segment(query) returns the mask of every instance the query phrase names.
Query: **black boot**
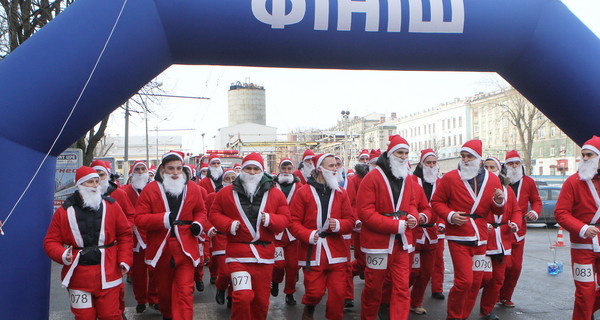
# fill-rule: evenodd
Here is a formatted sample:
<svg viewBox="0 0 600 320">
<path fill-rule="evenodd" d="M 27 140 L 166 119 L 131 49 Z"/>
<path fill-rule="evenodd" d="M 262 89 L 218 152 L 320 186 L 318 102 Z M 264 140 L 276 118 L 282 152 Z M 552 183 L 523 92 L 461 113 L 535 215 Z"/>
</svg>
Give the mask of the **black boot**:
<svg viewBox="0 0 600 320">
<path fill-rule="evenodd" d="M 285 300 L 286 304 L 291 306 L 292 305 L 296 305 L 297 303 L 297 302 L 294 297 L 293 294 L 286 294 Z"/>
<path fill-rule="evenodd" d="M 232 297 L 228 296 L 227 299 L 227 308 L 230 309 L 232 308 Z"/>
<path fill-rule="evenodd" d="M 136 307 L 136 313 L 141 313 L 145 311 L 146 309 L 146 305 L 144 304 L 138 304 Z"/>
<path fill-rule="evenodd" d="M 389 320 L 390 318 L 390 308 L 389 304 L 381 304 L 379 308 L 378 315 L 381 320 Z"/>
<path fill-rule="evenodd" d="M 223 290 L 219 290 L 217 289 L 215 298 L 217 303 L 217 304 L 222 305 L 225 303 L 225 291 Z"/>
<path fill-rule="evenodd" d="M 205 287 L 204 288 L 204 284 L 203 281 L 198 281 L 200 282 L 196 282 L 196 288 L 199 292 L 203 292 Z"/>
<path fill-rule="evenodd" d="M 279 292 L 279 284 L 275 282 L 272 281 L 271 284 L 271 294 L 273 297 L 277 297 Z"/>
<path fill-rule="evenodd" d="M 314 314 L 315 306 L 307 305 L 305 305 L 304 310 L 302 316 L 302 320 L 313 320 L 314 318 Z"/>
<path fill-rule="evenodd" d="M 344 308 L 353 308 L 354 306 L 353 300 L 351 299 L 345 299 L 344 306 Z"/>
<path fill-rule="evenodd" d="M 441 292 L 433 292 L 431 295 L 432 298 L 440 300 L 444 300 L 445 299 L 445 295 Z"/>
</svg>

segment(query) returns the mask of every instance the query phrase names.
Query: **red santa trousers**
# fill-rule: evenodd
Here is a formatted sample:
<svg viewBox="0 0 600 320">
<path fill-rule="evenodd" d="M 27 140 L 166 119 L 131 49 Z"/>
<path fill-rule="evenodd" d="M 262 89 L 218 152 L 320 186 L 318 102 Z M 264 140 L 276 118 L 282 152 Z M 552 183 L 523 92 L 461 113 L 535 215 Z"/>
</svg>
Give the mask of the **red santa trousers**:
<svg viewBox="0 0 600 320">
<path fill-rule="evenodd" d="M 524 247 L 525 239 L 521 241 L 517 242 L 513 240 L 511 255 L 506 257 L 507 261 L 505 277 L 505 281 L 500 291 L 499 296 L 501 300 L 506 300 L 511 301 L 513 293 L 519 279 L 522 268 L 522 264 L 524 251 Z"/>
<path fill-rule="evenodd" d="M 234 290 L 232 294 L 232 302 L 231 319 L 248 320 L 252 319 L 257 320 L 266 319 L 269 307 L 270 285 L 272 274 L 273 264 L 249 263 L 230 262 L 227 265 L 231 273 L 244 271 L 249 273 L 251 277 L 251 290 Z"/>
<path fill-rule="evenodd" d="M 354 259 L 356 259 L 352 261 L 352 268 L 353 276 L 359 275 L 363 273 L 366 265 L 366 258 L 365 253 L 360 250 L 360 232 L 353 232 L 352 238 L 354 246 Z"/>
<path fill-rule="evenodd" d="M 438 238 L 433 268 L 431 278 L 431 289 L 432 293 L 435 292 L 439 292 L 439 293 L 443 292 L 444 275 L 445 269 L 444 260 L 445 238 Z"/>
<path fill-rule="evenodd" d="M 467 319 L 470 315 L 480 289 L 481 282 L 483 277 L 483 271 L 473 271 L 473 256 L 478 255 L 485 255 L 486 245 L 482 245 L 474 247 L 457 243 L 453 241 L 448 241 L 449 248 L 454 268 L 454 282 L 453 286 L 450 290 L 448 297 L 447 308 L 447 318 L 452 319 Z"/>
<path fill-rule="evenodd" d="M 354 287 L 353 270 L 352 263 L 347 263 L 346 266 L 346 283 L 345 294 L 344 299 L 351 300 L 355 299 L 354 298 Z M 352 238 L 344 240 L 346 244 L 347 248 L 347 253 L 348 261 L 352 261 L 352 254 L 351 252 Z"/>
<path fill-rule="evenodd" d="M 420 267 L 411 291 L 411 307 L 417 307 L 422 306 L 423 301 L 426 288 L 431 278 L 437 251 L 437 244 L 425 244 L 423 245 L 417 244 L 417 253 L 419 253 L 420 259 Z"/>
<path fill-rule="evenodd" d="M 102 289 L 101 278 L 101 265 L 95 265 L 91 266 L 79 266 L 76 268 L 88 268 L 94 270 L 94 275 L 91 277 L 88 285 L 94 289 L 89 292 L 92 296 L 92 308 L 79 309 L 71 308 L 76 320 L 98 319 L 103 320 L 118 320 L 122 319 L 122 312 L 120 308 L 120 293 L 123 288 L 123 284 L 107 289 Z"/>
<path fill-rule="evenodd" d="M 145 250 L 140 248 L 140 252 L 133 252 L 133 265 L 130 271 L 130 276 L 131 278 L 134 296 L 138 304 L 144 304 L 148 303 L 153 304 L 158 304 L 158 295 L 154 281 L 149 282 L 149 270 L 148 266 L 145 262 Z"/>
<path fill-rule="evenodd" d="M 229 268 L 225 261 L 226 255 L 218 255 L 213 257 L 213 261 L 219 266 L 217 271 L 217 277 L 215 285 L 218 290 L 225 291 L 229 286 L 231 282 L 231 273 L 229 272 Z"/>
<path fill-rule="evenodd" d="M 483 290 L 480 302 L 480 312 L 485 315 L 491 313 L 498 300 L 500 290 L 504 283 L 507 261 L 510 256 L 502 256 L 502 258 L 492 257 L 492 272 L 484 272 L 484 276 L 481 285 Z"/>
<path fill-rule="evenodd" d="M 390 304 L 390 320 L 401 319 L 403 320 L 408 319 L 410 308 L 409 285 L 409 272 L 405 272 L 411 268 L 408 251 L 402 250 L 401 246 L 396 240 L 392 254 L 388 255 L 388 264 L 387 269 L 383 270 L 372 269 L 367 266 L 364 271 L 365 275 L 365 284 L 361 298 L 361 319 L 377 319 L 379 307 L 382 302 L 383 289 L 385 281 L 389 281 L 391 285 Z"/>
<path fill-rule="evenodd" d="M 286 259 L 275 261 L 274 265 L 272 281 L 276 283 L 282 283 L 285 275 L 285 281 L 284 294 L 292 294 L 296 292 L 296 285 L 298 273 L 298 241 L 290 241 L 287 245 L 283 247 L 284 257 Z"/>
<path fill-rule="evenodd" d="M 342 319 L 343 315 L 344 301 L 346 284 L 345 280 L 347 276 L 347 267 L 348 263 L 343 263 L 329 264 L 326 256 L 325 249 L 321 253 L 320 266 L 312 266 L 309 271 L 305 266 L 303 272 L 304 276 L 305 294 L 302 299 L 302 304 L 314 306 L 319 304 L 326 291 L 328 295 L 326 306 L 325 318 L 332 320 Z"/>
<path fill-rule="evenodd" d="M 571 255 L 573 275 L 575 286 L 575 298 L 572 319 L 588 319 L 592 318 L 593 313 L 598 309 L 596 283 L 600 284 L 600 278 L 595 277 L 600 269 L 600 253 L 585 249 L 571 249 Z M 580 265 L 576 270 L 574 264 Z"/>
<path fill-rule="evenodd" d="M 175 237 L 169 237 L 166 243 L 161 256 L 157 263 L 155 270 L 155 276 L 157 283 L 160 310 L 164 318 L 181 319 L 193 319 L 193 302 L 194 280 L 194 268 L 192 260 L 181 250 L 181 245 Z M 172 266 L 171 259 L 173 259 L 175 266 Z"/>
<path fill-rule="evenodd" d="M 210 277 L 213 278 L 217 278 L 220 265 L 219 262 L 222 261 L 223 264 L 225 255 L 224 254 L 222 255 L 218 255 L 216 256 L 212 255 L 209 261 L 208 268 L 209 266 Z M 223 257 L 223 259 L 220 259 L 220 261 L 217 261 L 219 256 Z"/>
</svg>

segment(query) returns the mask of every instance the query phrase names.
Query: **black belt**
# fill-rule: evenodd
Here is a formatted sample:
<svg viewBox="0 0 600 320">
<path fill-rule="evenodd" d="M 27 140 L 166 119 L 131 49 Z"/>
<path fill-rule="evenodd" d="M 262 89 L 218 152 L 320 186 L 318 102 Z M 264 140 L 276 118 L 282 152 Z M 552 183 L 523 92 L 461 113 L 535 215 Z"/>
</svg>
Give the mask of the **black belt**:
<svg viewBox="0 0 600 320">
<path fill-rule="evenodd" d="M 419 224 L 418 226 L 423 228 L 427 228 L 434 227 L 435 225 L 435 223 L 432 223 L 428 224 Z"/>
<path fill-rule="evenodd" d="M 218 231 L 216 231 L 216 234 L 225 235 L 225 233 Z"/>
<path fill-rule="evenodd" d="M 477 214 L 461 214 L 461 216 L 466 217 L 472 218 L 474 219 L 483 218 L 483 217 Z"/>
<path fill-rule="evenodd" d="M 503 223 L 491 223 L 491 225 L 495 228 L 497 228 L 503 225 L 509 224 L 506 222 Z"/>
<path fill-rule="evenodd" d="M 268 241 L 264 241 L 258 240 L 259 241 L 247 242 L 238 242 L 241 243 L 246 244 L 250 244 L 266 246 L 271 244 L 273 242 Z"/>
<path fill-rule="evenodd" d="M 382 215 L 388 217 L 394 217 L 398 218 L 409 215 L 408 214 L 408 212 L 404 211 L 395 211 L 397 212 L 389 213 L 379 213 Z"/>
<path fill-rule="evenodd" d="M 194 221 L 177 220 L 176 219 L 173 223 L 173 225 L 192 225 Z"/>
<path fill-rule="evenodd" d="M 478 245 L 478 241 L 476 240 L 469 241 L 455 240 L 448 240 L 458 244 L 467 246 L 472 247 L 477 247 Z"/>
<path fill-rule="evenodd" d="M 325 232 L 321 232 L 317 234 L 320 236 L 318 237 L 325 238 L 326 238 L 326 237 L 334 235 L 336 233 Z"/>
<path fill-rule="evenodd" d="M 84 251 L 81 254 L 83 255 L 87 251 L 99 249 L 103 249 L 111 247 L 115 245 L 116 244 L 116 240 L 111 243 L 106 245 L 102 245 L 98 246 L 98 245 L 83 247 L 73 247 L 73 249 Z"/>
</svg>

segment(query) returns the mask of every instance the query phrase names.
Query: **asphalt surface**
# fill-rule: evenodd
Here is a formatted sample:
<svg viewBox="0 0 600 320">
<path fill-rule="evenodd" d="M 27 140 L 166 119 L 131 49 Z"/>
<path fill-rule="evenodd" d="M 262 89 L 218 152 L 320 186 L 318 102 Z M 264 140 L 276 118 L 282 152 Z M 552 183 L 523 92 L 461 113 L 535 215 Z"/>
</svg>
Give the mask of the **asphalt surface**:
<svg viewBox="0 0 600 320">
<path fill-rule="evenodd" d="M 571 273 L 568 234 L 564 235 L 566 247 L 558 247 L 554 250 L 549 248 L 556 242 L 558 228 L 548 228 L 542 224 L 534 224 L 528 229 L 523 270 L 513 298 L 516 308 L 505 308 L 497 305 L 493 312 L 504 320 L 531 319 L 551 319 L 562 320 L 571 318 L 574 296 L 574 286 Z M 205 292 L 194 292 L 195 310 L 195 319 L 230 319 L 230 312 L 225 306 L 215 304 L 215 286 L 209 284 L 208 277 L 209 271 L 205 268 Z M 72 319 L 67 298 L 66 290 L 60 287 L 60 265 L 53 263 L 52 269 L 50 307 L 50 319 Z M 302 273 L 299 280 L 295 297 L 299 304 L 295 306 L 287 306 L 284 301 L 283 284 L 281 284 L 279 296 L 270 298 L 270 307 L 268 319 L 300 319 L 304 307 L 300 303 L 303 294 Z M 446 301 L 432 299 L 428 288 L 424 302 L 424 307 L 428 311 L 426 315 L 411 314 L 409 319 L 446 319 Z M 158 311 L 148 308 L 144 313 L 136 314 L 131 284 L 126 283 L 126 309 L 125 314 L 128 319 L 146 319 L 150 320 L 163 319 Z M 355 307 L 344 311 L 344 319 L 360 319 L 360 294 L 365 282 L 355 277 Z M 452 285 L 453 277 L 452 263 L 446 248 L 446 274 L 444 284 L 444 293 L 447 294 Z M 547 274 L 547 264 L 553 261 L 556 253 L 556 259 L 564 262 L 564 272 L 554 276 Z M 325 308 L 324 304 L 325 298 L 316 309 L 315 319 L 324 319 Z M 479 305 L 477 301 L 470 319 L 479 319 Z"/>
</svg>

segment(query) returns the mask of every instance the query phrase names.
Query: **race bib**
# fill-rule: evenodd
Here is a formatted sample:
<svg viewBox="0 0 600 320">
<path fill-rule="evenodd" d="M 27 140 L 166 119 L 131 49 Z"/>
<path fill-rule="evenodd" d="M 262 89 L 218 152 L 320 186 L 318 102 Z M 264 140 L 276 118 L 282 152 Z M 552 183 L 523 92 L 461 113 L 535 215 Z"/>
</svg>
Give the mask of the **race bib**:
<svg viewBox="0 0 600 320">
<path fill-rule="evenodd" d="M 75 309 L 84 309 L 91 308 L 92 306 L 92 298 L 91 293 L 80 290 L 69 289 L 68 292 L 71 304 L 71 307 Z"/>
<path fill-rule="evenodd" d="M 235 272 L 231 273 L 231 277 L 233 289 L 233 291 L 244 290 L 252 290 L 251 277 L 249 273 L 245 271 L 238 271 L 240 272 Z"/>
<path fill-rule="evenodd" d="M 594 275 L 593 268 L 592 264 L 580 264 L 574 263 L 573 266 L 573 277 L 575 281 L 584 282 L 594 282 Z"/>
<path fill-rule="evenodd" d="M 421 265 L 420 264 L 420 253 L 415 253 L 413 259 L 412 268 L 417 269 L 419 269 Z"/>
<path fill-rule="evenodd" d="M 378 270 L 383 270 L 387 269 L 388 259 L 388 254 L 366 254 L 366 266 L 371 269 Z"/>
<path fill-rule="evenodd" d="M 274 260 L 277 261 L 285 260 L 284 255 L 283 247 L 275 247 L 275 253 Z"/>
<path fill-rule="evenodd" d="M 476 255 L 474 256 L 473 257 L 473 265 L 472 270 L 475 271 L 484 271 L 489 270 L 491 273 L 492 267 L 491 259 L 485 255 Z"/>
</svg>

